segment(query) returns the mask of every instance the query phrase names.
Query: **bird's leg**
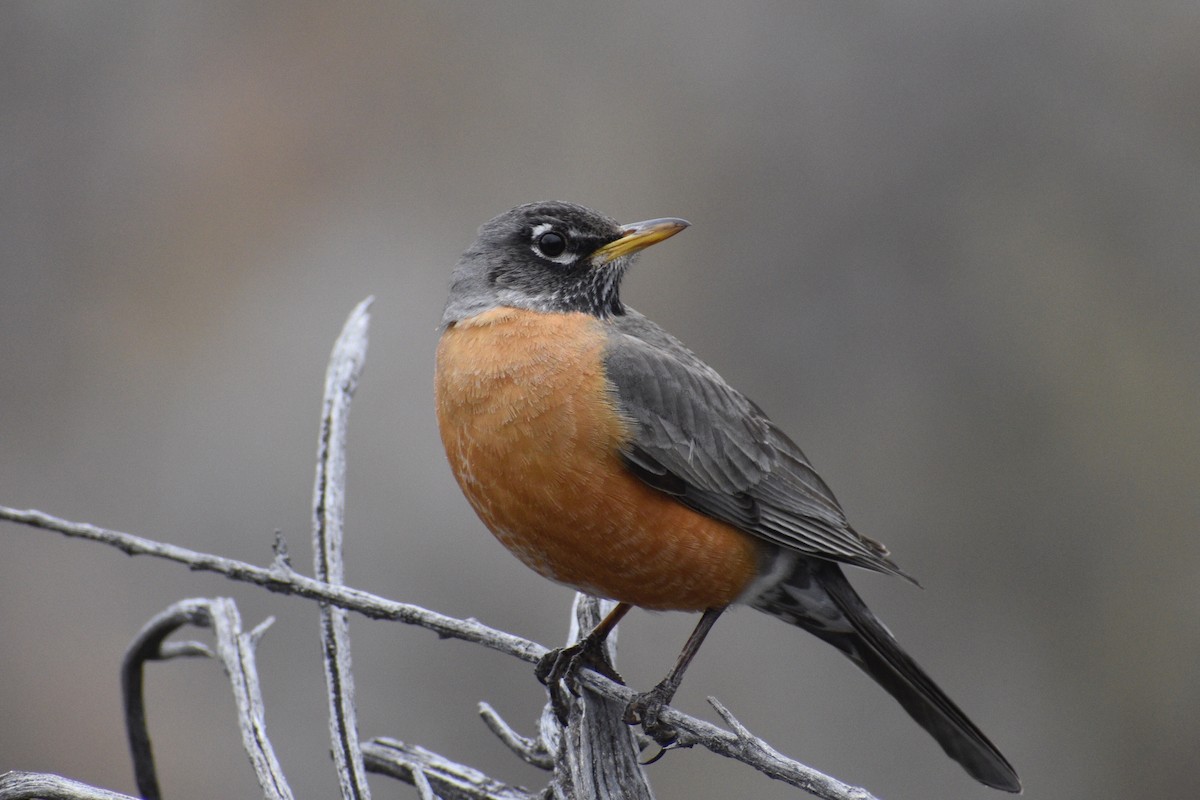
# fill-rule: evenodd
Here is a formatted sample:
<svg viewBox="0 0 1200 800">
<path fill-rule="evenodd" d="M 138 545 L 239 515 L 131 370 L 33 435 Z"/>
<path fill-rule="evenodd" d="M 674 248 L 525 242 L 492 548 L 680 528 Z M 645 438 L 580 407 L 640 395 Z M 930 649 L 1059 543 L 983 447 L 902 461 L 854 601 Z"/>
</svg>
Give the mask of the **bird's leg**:
<svg viewBox="0 0 1200 800">
<path fill-rule="evenodd" d="M 649 691 L 636 695 L 626 708 L 623 720 L 630 725 L 641 724 L 645 733 L 656 741 L 665 750 L 677 740 L 677 730 L 659 719 L 662 708 L 670 703 L 681 681 L 685 671 L 707 635 L 726 607 L 707 609 L 688 639 L 674 666 L 663 680 Z"/>
<path fill-rule="evenodd" d="M 552 650 L 540 659 L 535 668 L 535 676 L 548 688 L 555 711 L 560 721 L 565 724 L 566 704 L 562 691 L 564 683 L 572 694 L 578 694 L 574 683 L 579 669 L 587 667 L 619 683 L 625 683 L 613 666 L 604 645 L 611 632 L 632 607 L 626 603 L 618 603 L 588 634 L 573 645 Z"/>
</svg>

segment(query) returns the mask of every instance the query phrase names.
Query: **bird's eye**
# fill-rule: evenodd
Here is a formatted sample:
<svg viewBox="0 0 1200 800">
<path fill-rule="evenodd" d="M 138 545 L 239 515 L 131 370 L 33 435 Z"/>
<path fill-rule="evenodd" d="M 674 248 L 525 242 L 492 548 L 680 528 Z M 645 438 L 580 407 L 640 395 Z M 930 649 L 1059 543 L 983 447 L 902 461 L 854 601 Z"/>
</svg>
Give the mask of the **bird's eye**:
<svg viewBox="0 0 1200 800">
<path fill-rule="evenodd" d="M 551 230 L 540 235 L 536 240 L 537 246 L 541 253 L 546 257 L 550 259 L 554 259 L 560 256 L 566 251 L 567 245 L 567 239 L 562 235 Z"/>
</svg>

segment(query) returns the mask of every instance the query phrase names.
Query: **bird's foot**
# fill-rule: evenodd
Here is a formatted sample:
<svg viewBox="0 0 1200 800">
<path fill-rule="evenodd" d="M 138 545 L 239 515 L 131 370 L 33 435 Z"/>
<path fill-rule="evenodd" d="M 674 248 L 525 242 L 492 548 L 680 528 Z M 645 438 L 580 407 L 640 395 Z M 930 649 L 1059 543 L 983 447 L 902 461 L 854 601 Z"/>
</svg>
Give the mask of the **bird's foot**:
<svg viewBox="0 0 1200 800">
<path fill-rule="evenodd" d="M 552 705 L 560 723 L 566 724 L 568 704 L 566 696 L 563 692 L 564 686 L 573 696 L 578 696 L 577 679 L 579 670 L 586 667 L 624 686 L 624 681 L 611 663 L 602 639 L 587 636 L 575 644 L 550 651 L 537 662 L 534 675 L 548 688 Z"/>
<path fill-rule="evenodd" d="M 623 719 L 629 725 L 641 725 L 643 731 L 661 747 L 662 751 L 648 763 L 652 763 L 662 757 L 665 752 L 678 744 L 678 730 L 660 718 L 662 710 L 669 702 L 673 695 L 673 691 L 660 683 L 650 690 L 636 695 L 626 708 Z"/>
</svg>

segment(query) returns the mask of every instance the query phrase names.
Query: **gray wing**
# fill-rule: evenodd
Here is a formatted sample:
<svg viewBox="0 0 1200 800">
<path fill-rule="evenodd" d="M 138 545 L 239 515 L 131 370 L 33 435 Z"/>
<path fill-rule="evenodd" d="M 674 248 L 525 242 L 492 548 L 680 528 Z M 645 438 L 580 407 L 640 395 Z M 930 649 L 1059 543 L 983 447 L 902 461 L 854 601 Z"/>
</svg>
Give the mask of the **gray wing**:
<svg viewBox="0 0 1200 800">
<path fill-rule="evenodd" d="M 634 423 L 634 435 L 621 454 L 627 466 L 644 482 L 675 497 L 687 506 L 789 550 L 810 556 L 852 564 L 887 573 L 904 574 L 887 556 L 887 548 L 853 531 L 832 492 L 812 467 L 805 455 L 757 406 L 726 383 L 719 374 L 655 324 L 629 308 L 627 314 L 611 320 L 605 358 L 606 372 L 623 414 Z"/>
</svg>

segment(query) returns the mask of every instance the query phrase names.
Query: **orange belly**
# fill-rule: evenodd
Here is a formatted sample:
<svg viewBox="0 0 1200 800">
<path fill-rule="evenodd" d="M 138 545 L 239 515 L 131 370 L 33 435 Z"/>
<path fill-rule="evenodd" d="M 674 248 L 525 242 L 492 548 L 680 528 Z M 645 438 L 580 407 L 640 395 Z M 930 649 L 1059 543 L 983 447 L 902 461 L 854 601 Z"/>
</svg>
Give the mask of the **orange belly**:
<svg viewBox="0 0 1200 800">
<path fill-rule="evenodd" d="M 523 562 L 543 576 L 589 593 L 651 609 L 697 610 L 723 606 L 735 600 L 757 574 L 762 552 L 757 540 L 735 528 L 699 514 L 637 480 L 619 460 L 619 447 L 630 437 L 630 424 L 619 415 L 601 364 L 605 340 L 603 323 L 587 314 L 547 314 L 498 307 L 446 329 L 437 351 L 436 400 L 441 436 L 455 477 L 475 511 L 498 539 Z"/>
</svg>

